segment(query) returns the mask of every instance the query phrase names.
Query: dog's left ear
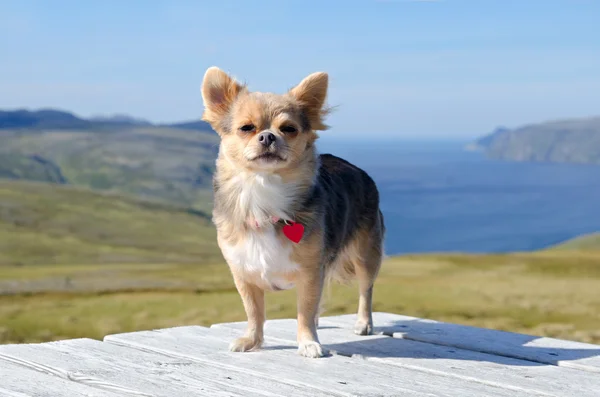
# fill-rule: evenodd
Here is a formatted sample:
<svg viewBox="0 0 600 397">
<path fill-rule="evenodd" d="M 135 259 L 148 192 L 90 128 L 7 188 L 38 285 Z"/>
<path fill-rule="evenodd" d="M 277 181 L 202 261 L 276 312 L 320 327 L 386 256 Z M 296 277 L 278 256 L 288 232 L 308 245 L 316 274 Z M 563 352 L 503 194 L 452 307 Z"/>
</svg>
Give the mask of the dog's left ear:
<svg viewBox="0 0 600 397">
<path fill-rule="evenodd" d="M 222 128 L 220 123 L 229 110 L 231 106 L 239 94 L 246 89 L 245 86 L 239 83 L 222 70 L 214 66 L 208 68 L 204 76 L 201 91 L 205 109 L 202 119 L 210 123 L 214 129 L 219 133 Z"/>
<path fill-rule="evenodd" d="M 303 110 L 308 118 L 312 130 L 324 130 L 328 128 L 323 122 L 323 118 L 327 115 L 329 111 L 325 106 L 325 101 L 327 96 L 328 84 L 328 74 L 324 72 L 316 72 L 308 76 L 304 79 L 295 87 L 290 90 L 288 93 L 299 101 Z"/>
</svg>

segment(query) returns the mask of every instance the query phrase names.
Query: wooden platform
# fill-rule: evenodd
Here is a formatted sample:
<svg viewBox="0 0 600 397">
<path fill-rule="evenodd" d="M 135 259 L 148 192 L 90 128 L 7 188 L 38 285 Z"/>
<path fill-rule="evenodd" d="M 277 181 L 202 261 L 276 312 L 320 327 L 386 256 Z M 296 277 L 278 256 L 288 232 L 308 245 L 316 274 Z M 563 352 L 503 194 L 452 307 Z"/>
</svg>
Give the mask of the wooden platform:
<svg viewBox="0 0 600 397">
<path fill-rule="evenodd" d="M 226 350 L 229 342 L 243 331 L 244 323 L 217 324 L 209 328 L 192 326 L 105 336 L 104 341 L 80 339 L 38 344 L 0 345 L 0 396 L 69 396 L 311 396 L 559 396 L 600 397 L 600 346 L 457 325 L 385 313 L 375 313 L 374 318 L 377 335 L 364 337 L 353 335 L 354 315 L 321 318 L 319 333 L 321 341 L 333 354 L 329 357 L 318 359 L 303 358 L 296 353 L 296 320 L 270 320 L 266 326 L 266 346 L 261 352 L 231 353 Z"/>
</svg>

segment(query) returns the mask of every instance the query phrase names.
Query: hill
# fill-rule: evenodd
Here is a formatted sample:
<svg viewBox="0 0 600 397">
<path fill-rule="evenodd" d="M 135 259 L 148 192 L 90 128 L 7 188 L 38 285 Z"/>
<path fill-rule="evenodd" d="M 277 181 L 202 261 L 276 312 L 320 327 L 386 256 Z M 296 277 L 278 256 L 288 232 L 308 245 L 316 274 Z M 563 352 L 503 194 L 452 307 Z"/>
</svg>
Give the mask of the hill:
<svg viewBox="0 0 600 397">
<path fill-rule="evenodd" d="M 197 120 L 195 121 L 190 121 L 178 123 L 168 124 L 163 125 L 164 127 L 184 129 L 190 130 L 205 131 L 212 131 L 212 127 L 208 123 L 201 120 Z"/>
<path fill-rule="evenodd" d="M 200 121 L 162 125 L 155 125 L 123 115 L 86 120 L 66 112 L 51 110 L 33 111 L 0 112 L 0 178 L 56 182 L 102 190 L 135 195 L 144 198 L 159 199 L 176 204 L 206 210 L 210 209 L 212 173 L 218 148 L 218 137 L 206 123 Z"/>
<path fill-rule="evenodd" d="M 86 128 L 94 122 L 82 119 L 68 112 L 51 109 L 45 109 L 37 111 L 29 111 L 24 109 L 13 111 L 0 111 L 0 129 L 14 129 L 37 128 L 60 128 L 65 129 Z"/>
<path fill-rule="evenodd" d="M 51 161 L 40 156 L 34 155 L 25 155 L 18 153 L 3 153 L 0 157 L 0 178 L 5 179 L 20 179 L 33 181 L 48 182 L 62 184 L 67 183 L 59 167 Z"/>
<path fill-rule="evenodd" d="M 188 129 L 207 132 L 213 131 L 209 124 L 201 120 L 156 125 L 146 120 L 136 118 L 123 114 L 117 114 L 110 116 L 95 116 L 88 119 L 82 118 L 66 111 L 54 109 L 43 109 L 32 111 L 25 109 L 19 109 L 11 111 L 4 111 L 0 110 L 0 130 L 9 129 L 65 129 L 69 130 L 78 129 L 95 129 L 110 128 L 116 126 L 156 126 L 169 128 Z"/>
<path fill-rule="evenodd" d="M 490 134 L 479 139 L 468 147 L 472 149 L 483 150 L 489 158 L 501 160 L 547 162 L 556 162 L 594 164 L 600 164 L 600 117 L 593 118 L 562 120 L 524 126 L 516 129 L 499 128 Z"/>
<path fill-rule="evenodd" d="M 142 119 L 136 118 L 123 114 L 116 114 L 108 116 L 102 115 L 95 116 L 90 118 L 89 121 L 99 123 L 125 124 L 136 125 L 153 125 L 149 121 Z"/>
<path fill-rule="evenodd" d="M 574 238 L 551 248 L 555 250 L 571 250 L 594 251 L 600 251 L 600 233 L 596 233 L 594 234 L 586 235 Z"/>
<path fill-rule="evenodd" d="M 208 214 L 173 206 L 66 186 L 40 183 L 0 181 L 0 266 L 62 265 L 75 264 L 79 265 L 120 263 L 208 263 L 222 260 L 215 243 L 214 232 Z"/>
</svg>

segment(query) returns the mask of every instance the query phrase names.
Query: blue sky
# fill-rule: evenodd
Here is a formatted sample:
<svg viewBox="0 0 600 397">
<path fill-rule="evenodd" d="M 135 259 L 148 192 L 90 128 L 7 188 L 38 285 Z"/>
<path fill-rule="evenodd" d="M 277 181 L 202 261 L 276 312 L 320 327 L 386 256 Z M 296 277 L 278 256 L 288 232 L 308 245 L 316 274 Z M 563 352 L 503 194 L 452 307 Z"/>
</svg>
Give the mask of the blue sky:
<svg viewBox="0 0 600 397">
<path fill-rule="evenodd" d="M 600 115 L 600 1 L 586 0 L 472 0 L 413 1 L 409 0 L 351 1 L 209 1 L 146 0 L 60 1 L 0 0 L 0 108 L 58 107 L 85 116 L 116 113 L 125 113 L 159 122 L 198 119 L 203 109 L 199 88 L 205 68 L 216 64 L 249 84 L 250 89 L 283 92 L 313 71 L 327 71 L 330 75 L 329 103 L 339 107 L 330 117 L 331 136 L 426 138 L 469 138 L 485 133 L 499 125 L 514 126 L 551 119 Z"/>
</svg>

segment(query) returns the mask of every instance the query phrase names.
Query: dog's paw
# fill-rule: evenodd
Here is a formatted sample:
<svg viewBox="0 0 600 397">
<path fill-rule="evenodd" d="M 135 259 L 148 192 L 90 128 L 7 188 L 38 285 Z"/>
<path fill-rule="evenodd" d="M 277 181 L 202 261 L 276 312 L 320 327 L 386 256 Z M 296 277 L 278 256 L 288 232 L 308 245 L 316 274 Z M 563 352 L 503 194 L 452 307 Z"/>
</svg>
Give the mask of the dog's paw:
<svg viewBox="0 0 600 397">
<path fill-rule="evenodd" d="M 262 345 L 262 341 L 258 339 L 246 337 L 240 337 L 232 342 L 229 346 L 229 350 L 233 352 L 243 352 L 255 350 L 259 349 Z"/>
<path fill-rule="evenodd" d="M 310 358 L 317 358 L 325 356 L 327 354 L 327 350 L 322 347 L 318 342 L 312 341 L 299 342 L 298 353 L 303 356 Z"/>
<path fill-rule="evenodd" d="M 371 335 L 373 332 L 373 327 L 371 323 L 358 321 L 355 325 L 354 329 L 354 333 L 358 335 Z"/>
</svg>

